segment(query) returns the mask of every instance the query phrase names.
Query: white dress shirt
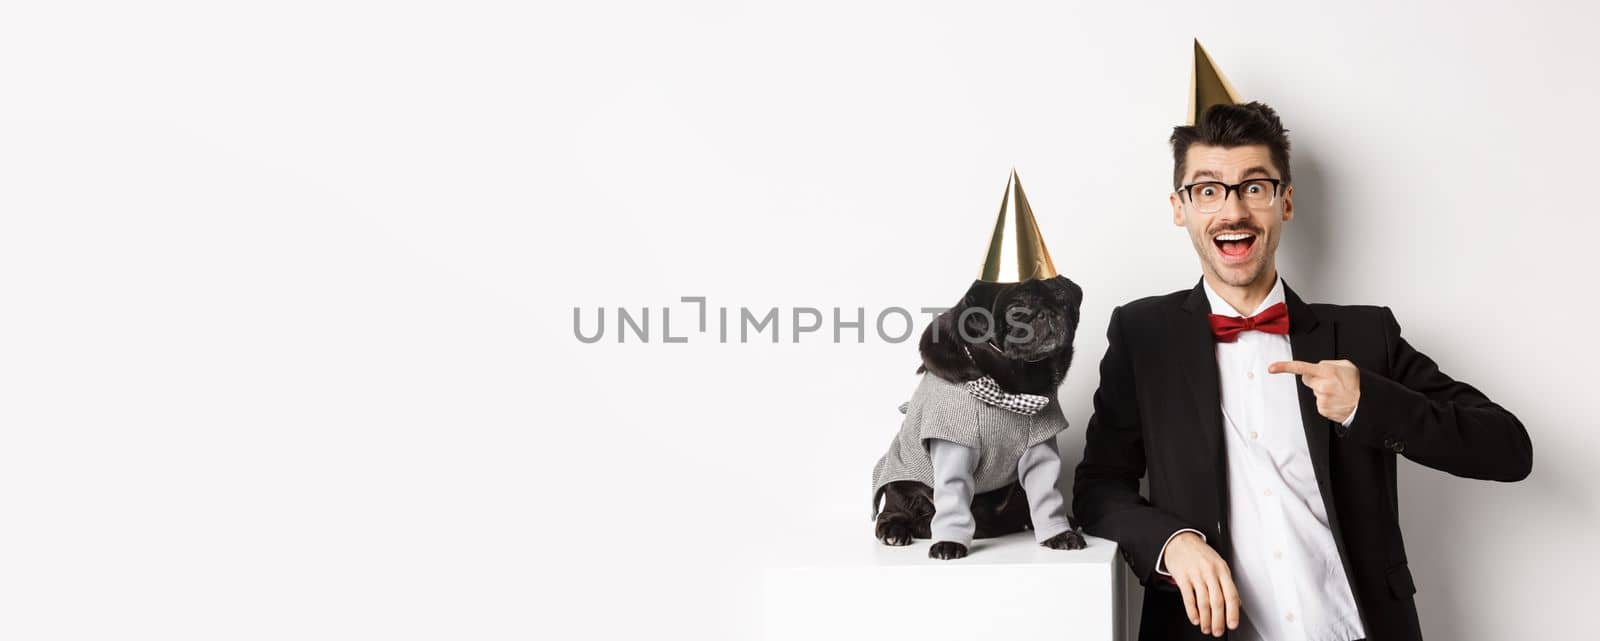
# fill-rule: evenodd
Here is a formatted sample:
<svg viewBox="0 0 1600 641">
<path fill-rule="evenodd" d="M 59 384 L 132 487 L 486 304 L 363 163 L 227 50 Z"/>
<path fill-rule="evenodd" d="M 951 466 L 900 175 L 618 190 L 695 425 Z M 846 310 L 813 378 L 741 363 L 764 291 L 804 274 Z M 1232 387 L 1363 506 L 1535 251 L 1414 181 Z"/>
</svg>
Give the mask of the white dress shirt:
<svg viewBox="0 0 1600 641">
<path fill-rule="evenodd" d="M 1283 641 L 1350 641 L 1366 637 L 1333 536 L 1309 453 L 1297 396 L 1298 376 L 1266 372 L 1271 362 L 1293 360 L 1289 336 L 1244 330 L 1232 343 L 1217 342 L 1216 349 L 1228 467 L 1229 522 L 1234 554 L 1229 564 L 1244 607 L 1240 628 L 1229 635 L 1231 639 Z M 1252 313 L 1240 315 L 1206 281 L 1204 288 L 1214 314 L 1251 317 L 1286 299 L 1281 279 Z M 1354 412 L 1342 422 L 1348 427 Z"/>
</svg>

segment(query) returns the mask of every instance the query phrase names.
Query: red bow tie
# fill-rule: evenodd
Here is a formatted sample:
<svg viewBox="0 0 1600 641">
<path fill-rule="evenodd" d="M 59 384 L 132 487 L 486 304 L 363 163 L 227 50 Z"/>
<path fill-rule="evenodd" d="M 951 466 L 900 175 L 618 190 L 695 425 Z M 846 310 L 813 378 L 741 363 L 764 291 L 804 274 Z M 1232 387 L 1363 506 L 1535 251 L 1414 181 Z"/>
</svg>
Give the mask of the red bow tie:
<svg viewBox="0 0 1600 641">
<path fill-rule="evenodd" d="M 1240 332 L 1252 330 L 1277 334 L 1287 334 L 1289 330 L 1289 319 L 1285 303 L 1280 302 L 1269 307 L 1257 315 L 1244 318 L 1214 314 L 1209 314 L 1208 319 L 1214 335 L 1219 342 L 1235 342 Z"/>
</svg>

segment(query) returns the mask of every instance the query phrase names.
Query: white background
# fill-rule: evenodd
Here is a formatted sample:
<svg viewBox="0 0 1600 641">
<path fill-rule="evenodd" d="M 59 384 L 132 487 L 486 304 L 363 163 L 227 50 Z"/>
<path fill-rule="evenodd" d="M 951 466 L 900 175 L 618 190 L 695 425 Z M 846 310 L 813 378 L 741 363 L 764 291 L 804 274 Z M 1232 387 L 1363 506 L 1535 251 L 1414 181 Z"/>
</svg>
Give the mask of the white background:
<svg viewBox="0 0 1600 641">
<path fill-rule="evenodd" d="M 1554 639 L 1591 626 L 1597 526 L 1594 301 L 1600 44 L 1594 8 L 1559 2 L 1293 5 L 1285 3 L 881 4 L 342 2 L 7 4 L 0 14 L 0 635 L 8 639 L 320 639 L 745 638 L 754 634 L 759 566 L 804 523 L 837 518 L 868 535 L 868 477 L 916 380 L 914 343 L 832 343 L 829 330 L 778 343 L 724 344 L 695 330 L 689 295 L 734 308 L 949 306 L 974 276 L 1009 167 L 1018 167 L 1059 269 L 1086 289 L 1078 359 L 1061 395 L 1074 426 L 1061 443 L 1076 464 L 1110 309 L 1133 298 L 1191 287 L 1199 270 L 1185 234 L 1169 222 L 1169 127 L 1183 118 L 1191 37 L 1199 36 L 1242 94 L 1277 106 L 1292 131 L 1298 212 L 1279 255 L 1285 279 L 1310 301 L 1389 304 L 1415 346 L 1519 415 L 1533 434 L 1534 475 L 1518 485 L 1466 481 L 1402 462 L 1402 511 L 1422 619 L 1430 639 Z M 652 342 L 580 344 L 572 331 L 573 309 L 652 308 Z M 689 343 L 661 343 L 660 307 Z"/>
</svg>

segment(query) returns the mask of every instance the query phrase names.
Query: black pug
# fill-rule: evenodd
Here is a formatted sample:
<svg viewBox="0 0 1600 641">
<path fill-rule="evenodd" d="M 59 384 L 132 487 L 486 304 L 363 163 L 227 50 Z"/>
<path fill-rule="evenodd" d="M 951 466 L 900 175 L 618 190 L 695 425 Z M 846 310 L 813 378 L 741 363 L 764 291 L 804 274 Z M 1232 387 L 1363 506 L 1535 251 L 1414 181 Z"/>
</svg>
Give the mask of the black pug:
<svg viewBox="0 0 1600 641">
<path fill-rule="evenodd" d="M 929 477 L 949 478 L 934 471 L 936 456 L 927 453 L 935 441 L 924 427 L 906 427 L 913 422 L 944 422 L 963 437 L 938 436 L 962 441 L 969 434 L 977 462 L 967 461 L 966 469 L 991 478 L 990 485 L 1011 481 L 993 489 L 967 476 L 963 492 L 954 492 L 969 503 L 947 503 L 952 514 L 940 516 L 944 523 L 957 522 L 971 538 L 997 537 L 1033 528 L 1042 537 L 1044 524 L 1034 524 L 1034 513 L 1050 515 L 1050 529 L 1062 530 L 1038 542 L 1052 549 L 1082 549 L 1086 543 L 1065 512 L 1065 503 L 1053 485 L 1061 470 L 1053 436 L 1066 426 L 1055 396 L 1070 367 L 1082 296 L 1082 288 L 1064 276 L 1011 283 L 975 281 L 958 304 L 935 318 L 920 339 L 923 381 L 912 401 L 901 408 L 908 414 L 896 442 L 874 470 L 874 511 L 883 498 L 883 509 L 876 517 L 875 536 L 885 545 L 907 546 L 916 538 L 934 538 L 936 494 Z M 1031 483 L 1036 495 L 1031 498 L 1018 478 L 1019 462 L 1015 446 L 1004 455 L 992 455 L 992 443 L 1006 440 L 981 430 L 1003 429 L 1010 439 L 1054 459 L 1052 467 L 1032 467 L 1025 452 L 1020 464 L 1047 471 Z M 930 547 L 929 556 L 940 560 L 966 557 L 968 545 L 960 540 L 939 540 Z M 1043 405 L 1048 402 L 1038 416 L 1018 414 Z M 1000 394 L 994 395 L 986 379 L 998 386 Z M 988 422 L 984 429 L 962 425 Z M 1020 411 L 1010 399 L 1022 399 Z M 953 501 L 946 490 L 940 500 Z M 974 397 L 988 399 L 980 406 Z"/>
</svg>

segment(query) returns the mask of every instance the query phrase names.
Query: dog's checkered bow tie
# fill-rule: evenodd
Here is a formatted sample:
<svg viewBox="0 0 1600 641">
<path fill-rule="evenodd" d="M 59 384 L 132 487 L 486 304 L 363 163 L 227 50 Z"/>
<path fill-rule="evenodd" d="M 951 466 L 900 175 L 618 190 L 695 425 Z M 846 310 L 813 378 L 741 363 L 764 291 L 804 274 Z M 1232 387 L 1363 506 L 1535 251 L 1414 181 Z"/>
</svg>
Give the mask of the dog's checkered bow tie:
<svg viewBox="0 0 1600 641">
<path fill-rule="evenodd" d="M 967 392 L 988 405 L 1016 413 L 1031 416 L 1036 414 L 1050 404 L 1050 398 L 1042 395 L 1008 393 L 1002 390 L 992 377 L 988 376 L 966 383 Z"/>
<path fill-rule="evenodd" d="M 977 380 L 968 382 L 965 387 L 970 394 L 986 404 L 1020 414 L 1032 416 L 1048 406 L 1050 399 L 1046 396 L 1027 394 L 1012 394 L 1003 391 L 991 377 L 984 377 Z M 897 409 L 902 414 L 908 414 L 910 403 L 906 402 L 899 405 Z"/>
</svg>

